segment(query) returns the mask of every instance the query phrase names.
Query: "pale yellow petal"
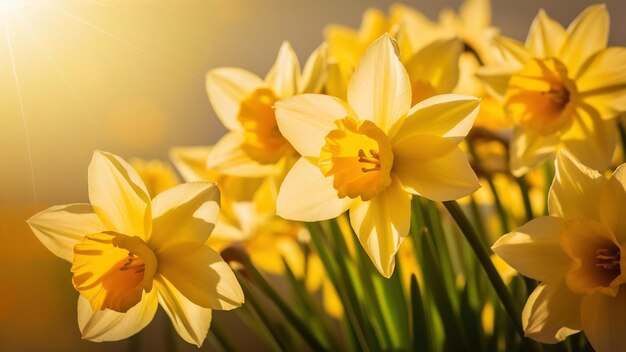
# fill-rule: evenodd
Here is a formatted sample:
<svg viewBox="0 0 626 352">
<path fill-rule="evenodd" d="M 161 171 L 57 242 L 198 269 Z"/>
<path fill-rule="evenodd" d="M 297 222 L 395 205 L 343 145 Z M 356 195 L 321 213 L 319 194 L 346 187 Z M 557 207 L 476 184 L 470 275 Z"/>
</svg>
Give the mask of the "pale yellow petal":
<svg viewBox="0 0 626 352">
<path fill-rule="evenodd" d="M 210 151 L 212 148 L 209 146 L 195 146 L 191 147 L 175 147 L 170 150 L 169 155 L 172 162 L 181 176 L 186 182 L 205 181 L 216 182 L 219 176 L 218 173 L 207 168 L 207 162 Z"/>
<path fill-rule="evenodd" d="M 559 241 L 559 235 L 564 226 L 564 220 L 557 217 L 544 216 L 535 219 L 507 234 L 498 239 L 492 247 L 493 251 L 515 269 L 525 276 L 541 281 L 557 281 L 564 276 L 569 267 L 570 259 L 562 250 Z"/>
<path fill-rule="evenodd" d="M 89 198 L 94 210 L 107 229 L 129 236 L 136 236 L 145 239 L 150 235 L 152 219 L 150 198 L 144 184 L 134 169 L 122 159 L 112 154 L 100 151 L 96 151 L 89 166 L 88 173 Z"/>
<path fill-rule="evenodd" d="M 597 293 L 583 297 L 580 311 L 582 328 L 592 347 L 597 351 L 622 351 L 626 350 L 626 334 L 622 333 L 626 330 L 626 297 L 626 290 L 622 286 L 615 298 L 601 293 Z"/>
<path fill-rule="evenodd" d="M 193 303 L 206 308 L 225 310 L 229 310 L 239 307 L 244 301 L 243 293 L 233 271 L 217 252 L 202 243 L 187 241 L 180 241 L 169 244 L 156 253 L 158 261 L 158 273 L 164 277 L 189 300 Z"/>
<path fill-rule="evenodd" d="M 205 242 L 213 230 L 220 214 L 220 191 L 214 183 L 202 182 L 192 182 L 176 186 L 158 195 L 153 201 L 153 231 L 148 242 L 153 249 L 157 250 L 170 242 L 179 241 L 195 241 L 201 243 Z"/>
<path fill-rule="evenodd" d="M 374 42 L 366 51 L 356 68 L 348 87 L 347 100 L 359 119 L 373 121 L 384 131 L 388 131 L 394 123 L 406 115 L 410 108 L 411 100 L 411 90 L 409 78 L 395 51 L 394 46 L 389 36 L 385 34 Z"/>
<path fill-rule="evenodd" d="M 517 66 L 508 64 L 504 64 L 500 65 L 479 67 L 476 72 L 476 76 L 481 80 L 488 94 L 494 97 L 499 101 L 503 101 L 507 90 L 509 81 L 512 75 L 521 68 Z"/>
<path fill-rule="evenodd" d="M 559 140 L 558 136 L 554 135 L 544 136 L 518 127 L 514 129 L 510 144 L 510 169 L 513 175 L 517 177 L 521 176 L 533 169 L 541 163 L 555 154 L 558 148 Z"/>
<path fill-rule="evenodd" d="M 580 317 L 580 306 L 581 296 L 572 293 L 562 281 L 554 283 L 541 283 L 533 292 L 529 297 L 522 313 L 522 321 L 526 336 L 534 340 L 544 343 L 553 344 L 562 341 L 568 336 L 578 332 L 581 328 Z"/>
<path fill-rule="evenodd" d="M 603 119 L 609 119 L 614 118 L 626 110 L 626 70 L 622 69 L 626 66 L 626 48 L 620 47 L 613 47 L 600 51 L 589 59 L 582 67 L 576 80 L 577 89 L 579 90 L 579 96 L 586 104 L 591 106 L 597 110 Z"/>
<path fill-rule="evenodd" d="M 375 266 L 384 277 L 391 277 L 395 267 L 395 257 L 403 238 L 407 236 L 410 227 L 411 207 L 411 195 L 406 192 L 396 180 L 385 190 L 369 201 L 362 202 L 359 198 L 350 209 L 350 222 L 360 242 Z"/>
<path fill-rule="evenodd" d="M 107 309 L 94 312 L 88 300 L 81 295 L 78 300 L 78 323 L 83 339 L 98 342 L 123 340 L 139 332 L 152 321 L 157 309 L 158 305 L 156 290 L 152 289 L 150 293 L 144 293 L 140 302 L 125 313 L 122 313 Z"/>
<path fill-rule="evenodd" d="M 81 242 L 85 235 L 101 232 L 105 230 L 104 226 L 94 211 L 90 204 L 71 204 L 69 205 L 55 206 L 47 209 L 31 217 L 27 222 L 33 232 L 46 248 L 48 248 L 52 253 L 65 260 L 71 262 L 74 255 L 73 249 L 75 245 Z"/>
<path fill-rule="evenodd" d="M 242 147 L 244 143 L 244 135 L 240 132 L 230 132 L 223 136 L 212 149 L 207 160 L 207 167 L 215 170 L 227 175 L 246 177 L 257 177 L 266 176 L 277 172 L 275 165 L 271 164 L 262 164 L 254 160 L 251 156 L 246 153 Z"/>
<path fill-rule="evenodd" d="M 549 17 L 543 9 L 540 9 L 538 14 L 533 21 L 526 41 L 526 46 L 532 53 L 534 57 L 541 58 L 548 58 L 557 56 L 566 36 L 565 30 L 561 24 Z"/>
<path fill-rule="evenodd" d="M 521 43 L 513 39 L 506 37 L 502 36 L 498 36 L 493 39 L 493 44 L 496 50 L 500 55 L 500 61 L 501 61 L 511 66 L 511 67 L 522 68 L 526 61 L 530 60 L 532 56 L 526 47 Z"/>
<path fill-rule="evenodd" d="M 465 0 L 461 5 L 459 9 L 459 15 L 466 28 L 477 32 L 483 30 L 491 25 L 491 7 L 490 0 Z"/>
<path fill-rule="evenodd" d="M 342 119 L 351 114 L 349 107 L 340 99 L 325 95 L 315 94 L 303 94 L 276 102 L 276 120 L 281 133 L 301 155 L 309 157 L 319 157 L 321 149 L 325 144 L 325 137 L 332 130 L 337 128 L 335 121 Z"/>
<path fill-rule="evenodd" d="M 612 230 L 618 242 L 622 244 L 626 242 L 626 217 L 623 210 L 626 209 L 626 164 L 621 164 L 604 184 L 604 189 L 598 189 L 594 196 L 599 198 L 599 209 L 596 210 L 600 216 L 601 222 Z"/>
<path fill-rule="evenodd" d="M 292 96 L 297 93 L 298 84 L 301 76 L 299 61 L 294 51 L 289 42 L 285 41 L 280 48 L 275 62 L 265 78 L 267 85 L 271 87 L 276 95 L 280 98 L 284 98 Z"/>
<path fill-rule="evenodd" d="M 352 201 L 349 197 L 339 198 L 337 190 L 333 186 L 333 178 L 324 176 L 319 168 L 304 157 L 299 159 L 286 176 L 280 188 L 277 200 L 277 215 L 289 220 L 308 221 L 316 221 L 334 218 L 347 210 Z"/>
<path fill-rule="evenodd" d="M 480 103 L 479 99 L 475 97 L 452 94 L 441 94 L 425 100 L 415 105 L 410 111 L 405 120 L 390 132 L 392 143 L 398 143 L 407 138 L 411 138 L 416 135 L 431 135 L 443 137 L 457 144 L 465 137 L 471 128 L 478 113 Z"/>
<path fill-rule="evenodd" d="M 412 54 L 420 48 L 437 39 L 447 36 L 445 29 L 437 23 L 433 22 L 420 12 L 413 8 L 399 3 L 395 3 L 390 6 L 389 12 L 392 23 L 401 23 L 401 27 L 402 31 L 405 35 L 404 41 L 409 43 L 403 43 L 402 49 L 409 47 L 412 51 L 405 53 L 401 52 L 401 58 L 405 58 L 405 54 Z"/>
<path fill-rule="evenodd" d="M 193 303 L 188 299 L 165 278 L 160 275 L 155 278 L 155 289 L 158 293 L 158 298 L 159 302 L 169 317 L 174 327 L 182 339 L 189 343 L 196 344 L 199 348 L 206 338 L 212 319 L 212 310 L 209 308 L 205 308 Z"/>
<path fill-rule="evenodd" d="M 344 63 L 334 60 L 328 62 L 328 78 L 325 84 L 325 89 L 327 94 L 344 100 L 347 99 L 347 89 L 351 76 L 353 72 L 353 67 L 350 67 Z"/>
<path fill-rule="evenodd" d="M 245 99 L 256 89 L 264 85 L 263 80 L 256 75 L 248 71 L 239 68 L 229 67 L 225 67 L 211 70 L 207 73 L 206 80 L 206 88 L 211 105 L 217 116 L 225 127 L 232 131 L 236 131 L 243 130 L 237 118 L 239 111 L 241 102 Z"/>
<path fill-rule="evenodd" d="M 596 4 L 588 7 L 571 23 L 567 30 L 567 36 L 559 53 L 559 57 L 567 67 L 570 75 L 576 76 L 578 71 L 583 65 L 587 59 L 600 50 L 606 48 L 609 32 L 609 14 L 604 4 Z"/>
<path fill-rule="evenodd" d="M 564 148 L 571 152 L 580 162 L 596 170 L 602 171 L 606 169 L 610 164 L 617 140 L 617 132 L 613 121 L 605 121 L 601 119 L 597 111 L 590 107 L 582 107 L 577 109 L 572 126 L 561 137 L 561 142 Z"/>
<path fill-rule="evenodd" d="M 557 154 L 555 166 L 555 176 L 549 193 L 548 204 L 550 215 L 573 219 L 590 219 L 599 220 L 599 198 L 605 182 L 605 178 L 598 172 L 582 164 L 577 160 L 566 150 L 562 150 Z"/>
<path fill-rule="evenodd" d="M 477 190 L 480 186 L 476 175 L 470 166 L 466 156 L 455 144 L 441 137 L 416 135 L 412 138 L 405 138 L 402 143 L 394 144 L 394 164 L 392 173 L 398 177 L 402 185 L 407 192 L 420 195 L 429 199 L 437 201 L 446 201 L 460 198 L 470 194 Z"/>
<path fill-rule="evenodd" d="M 443 40 L 438 40 L 424 47 L 412 56 L 405 64 L 406 69 L 412 85 L 427 83 L 433 88 L 436 94 L 450 93 L 457 84 L 459 77 L 459 59 L 463 49 L 463 42 L 457 38 Z M 413 94 L 418 93 L 414 89 Z M 415 95 L 412 101 L 416 101 Z"/>
<path fill-rule="evenodd" d="M 328 74 L 327 59 L 327 44 L 323 43 L 313 52 L 305 64 L 299 84 L 297 92 L 300 93 L 319 93 L 322 89 L 327 79 Z"/>
</svg>

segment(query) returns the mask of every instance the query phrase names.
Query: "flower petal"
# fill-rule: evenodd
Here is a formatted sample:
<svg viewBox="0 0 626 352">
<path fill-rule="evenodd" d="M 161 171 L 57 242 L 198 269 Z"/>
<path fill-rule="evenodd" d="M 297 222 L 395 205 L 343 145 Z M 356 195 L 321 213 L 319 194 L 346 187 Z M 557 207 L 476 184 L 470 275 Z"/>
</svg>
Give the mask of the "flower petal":
<svg viewBox="0 0 626 352">
<path fill-rule="evenodd" d="M 403 239 L 408 233 L 410 225 L 411 209 L 411 195 L 403 190 L 398 181 L 394 180 L 390 186 L 374 198 L 368 201 L 361 201 L 359 197 L 350 210 L 350 222 L 362 246 L 368 254 L 374 265 L 382 275 L 388 278 L 392 275 L 395 267 L 395 256 Z"/>
<path fill-rule="evenodd" d="M 212 318 L 212 310 L 209 308 L 205 308 L 193 303 L 188 299 L 169 282 L 165 277 L 158 275 L 155 279 L 155 287 L 158 292 L 158 299 L 161 305 L 168 315 L 174 327 L 183 340 L 201 347 L 208 333 Z"/>
<path fill-rule="evenodd" d="M 56 206 L 47 209 L 31 217 L 27 222 L 33 232 L 46 248 L 48 248 L 55 255 L 69 262 L 72 262 L 74 254 L 73 250 L 74 246 L 82 241 L 85 235 L 89 234 L 98 233 L 105 230 L 104 226 L 94 211 L 90 204 L 72 204 L 68 205 Z"/>
<path fill-rule="evenodd" d="M 322 89 L 327 79 L 328 74 L 327 61 L 327 44 L 323 43 L 311 54 L 305 65 L 302 73 L 302 77 L 299 83 L 297 93 L 319 93 Z"/>
<path fill-rule="evenodd" d="M 510 78 L 515 72 L 519 71 L 520 67 L 507 64 L 502 65 L 488 66 L 484 66 L 477 68 L 476 75 L 482 82 L 487 92 L 499 101 L 503 101 L 508 87 L 508 83 Z"/>
<path fill-rule="evenodd" d="M 107 229 L 130 236 L 138 236 L 145 240 L 151 231 L 151 201 L 145 186 L 136 171 L 127 163 L 117 156 L 106 152 L 96 151 L 89 166 L 88 173 L 89 197 L 94 210 Z"/>
<path fill-rule="evenodd" d="M 561 143 L 567 149 L 582 163 L 596 170 L 604 171 L 610 164 L 611 158 L 613 154 L 617 140 L 617 133 L 614 125 L 614 121 L 603 121 L 593 107 L 584 106 L 577 109 L 572 126 L 561 137 Z"/>
<path fill-rule="evenodd" d="M 598 189 L 594 196 L 599 197 L 599 207 L 598 211 L 600 216 L 601 222 L 609 227 L 613 232 L 619 244 L 626 243 L 626 218 L 624 215 L 624 209 L 626 209 L 626 163 L 619 166 L 607 181 L 603 190 Z"/>
<path fill-rule="evenodd" d="M 340 99 L 325 95 L 315 94 L 303 94 L 276 102 L 276 120 L 281 133 L 301 155 L 309 157 L 319 157 L 321 149 L 325 144 L 325 137 L 332 130 L 336 129 L 335 121 L 352 114 L 349 107 Z"/>
<path fill-rule="evenodd" d="M 212 170 L 207 169 L 207 160 L 212 148 L 209 146 L 194 146 L 192 147 L 175 147 L 170 150 L 169 155 L 171 160 L 178 172 L 186 182 L 205 181 L 213 182 L 218 180 L 218 173 Z"/>
<path fill-rule="evenodd" d="M 548 16 L 546 12 L 541 8 L 533 21 L 526 41 L 526 47 L 530 50 L 534 57 L 543 58 L 556 57 L 566 37 L 566 32 L 562 25 Z"/>
<path fill-rule="evenodd" d="M 558 150 L 559 140 L 558 136 L 554 135 L 544 136 L 519 127 L 514 129 L 510 144 L 510 169 L 513 175 L 517 177 L 524 175 L 552 155 Z"/>
<path fill-rule="evenodd" d="M 570 25 L 567 30 L 567 36 L 559 53 L 559 57 L 567 67 L 570 75 L 577 76 L 578 71 L 588 58 L 594 54 L 607 46 L 609 31 L 609 14 L 604 4 L 598 4 L 587 7 Z"/>
<path fill-rule="evenodd" d="M 405 116 L 410 109 L 411 101 L 411 90 L 409 78 L 407 73 L 395 52 L 394 45 L 388 35 L 385 34 L 371 44 L 362 57 L 353 74 L 348 87 L 347 100 L 359 119 L 372 121 L 384 131 L 388 131 L 395 122 Z"/>
<path fill-rule="evenodd" d="M 530 60 L 532 56 L 526 47 L 521 43 L 513 39 L 502 36 L 498 36 L 493 39 L 493 44 L 495 48 L 499 53 L 501 57 L 501 61 L 518 69 L 522 68 L 526 61 Z"/>
<path fill-rule="evenodd" d="M 522 313 L 522 321 L 526 336 L 540 342 L 544 343 L 553 344 L 563 340 L 568 336 L 581 330 L 580 315 L 580 306 L 581 296 L 572 293 L 561 280 L 557 283 L 541 283 L 532 293 L 529 297 Z"/>
<path fill-rule="evenodd" d="M 107 309 L 94 312 L 88 300 L 81 295 L 78 300 L 78 323 L 83 339 L 96 342 L 111 341 L 116 341 L 125 339 L 139 332 L 151 322 L 157 309 L 158 305 L 156 290 L 152 289 L 151 292 L 144 294 L 140 302 L 125 313 L 122 313 Z"/>
<path fill-rule="evenodd" d="M 407 138 L 412 138 L 416 135 L 431 135 L 444 137 L 457 144 L 465 137 L 471 128 L 478 113 L 480 102 L 478 98 L 474 97 L 452 94 L 442 94 L 425 100 L 415 105 L 410 111 L 404 121 L 389 134 L 392 139 L 392 143 L 398 143 Z"/>
<path fill-rule="evenodd" d="M 493 251 L 510 265 L 522 274 L 531 278 L 541 281 L 557 281 L 562 278 L 569 267 L 570 259 L 562 250 L 559 241 L 559 235 L 564 225 L 564 220 L 557 217 L 544 216 L 535 219 L 507 234 L 498 239 L 492 247 Z"/>
<path fill-rule="evenodd" d="M 298 59 L 294 51 L 289 42 L 284 41 L 279 50 L 275 63 L 266 76 L 265 81 L 273 90 L 279 98 L 286 98 L 296 95 L 301 73 Z"/>
<path fill-rule="evenodd" d="M 615 298 L 601 293 L 597 293 L 583 297 L 580 312 L 583 331 L 594 349 L 598 351 L 622 351 L 626 349 L 626 336 L 623 332 L 626 328 L 626 321 L 623 316 L 626 316 L 626 290 L 622 287 Z"/>
<path fill-rule="evenodd" d="M 620 113 L 626 110 L 626 72 L 623 68 L 626 64 L 626 48 L 620 47 L 614 47 L 599 51 L 599 52 L 586 61 L 579 72 L 576 83 L 580 96 L 584 102 L 599 111 L 600 115 L 603 119 L 610 119 L 615 117 Z"/>
<path fill-rule="evenodd" d="M 212 232 L 219 217 L 220 211 L 220 191 L 214 183 L 202 182 L 194 182 L 179 185 L 157 195 L 153 201 L 153 231 L 149 239 L 150 246 L 157 250 L 170 242 L 177 241 L 195 241 L 203 244 Z"/>
<path fill-rule="evenodd" d="M 223 136 L 212 149 L 207 160 L 207 168 L 212 169 L 224 174 L 236 176 L 249 177 L 255 177 L 266 176 L 277 172 L 274 164 L 262 164 L 254 160 L 246 153 L 242 147 L 244 143 L 244 135 L 240 132 L 230 132 Z"/>
<path fill-rule="evenodd" d="M 289 220 L 308 221 L 316 221 L 330 219 L 336 217 L 347 210 L 352 201 L 349 197 L 339 198 L 337 190 L 333 186 L 333 178 L 324 176 L 319 168 L 310 161 L 304 157 L 299 159 L 286 176 L 280 188 L 277 200 L 277 215 Z"/>
<path fill-rule="evenodd" d="M 481 186 L 465 155 L 460 148 L 445 139 L 434 136 L 416 136 L 404 139 L 402 143 L 394 144 L 394 165 L 392 171 L 400 180 L 401 184 L 407 192 L 420 195 L 432 200 L 443 201 L 461 198 L 474 192 Z"/>
<path fill-rule="evenodd" d="M 600 173 L 582 164 L 568 152 L 562 149 L 558 153 L 556 157 L 555 168 L 555 176 L 549 193 L 548 204 L 550 215 L 573 219 L 590 219 L 599 220 L 599 199 L 606 179 Z"/>
<path fill-rule="evenodd" d="M 255 90 L 264 84 L 263 80 L 254 74 L 239 68 L 225 67 L 211 70 L 207 73 L 206 82 L 206 87 L 209 99 L 214 110 L 217 116 L 225 127 L 229 130 L 234 131 L 238 131 L 243 130 L 237 118 L 239 111 L 241 102 L 245 99 Z"/>
<path fill-rule="evenodd" d="M 172 242 L 157 252 L 159 266 L 158 273 L 164 277 L 189 300 L 193 303 L 206 308 L 225 310 L 230 310 L 240 306 L 244 301 L 243 292 L 231 268 L 221 257 L 218 253 L 203 243 L 188 241 Z"/>
</svg>

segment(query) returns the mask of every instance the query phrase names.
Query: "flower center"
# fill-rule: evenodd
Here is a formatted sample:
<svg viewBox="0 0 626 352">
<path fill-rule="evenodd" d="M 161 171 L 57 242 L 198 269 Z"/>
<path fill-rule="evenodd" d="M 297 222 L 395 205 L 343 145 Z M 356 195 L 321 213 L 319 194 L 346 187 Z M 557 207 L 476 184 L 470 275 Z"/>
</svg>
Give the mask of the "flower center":
<svg viewBox="0 0 626 352">
<path fill-rule="evenodd" d="M 508 83 L 504 104 L 504 108 L 509 116 L 513 118 L 517 124 L 544 135 L 550 134 L 566 128 L 572 122 L 574 114 L 574 102 L 577 95 L 576 83 L 567 76 L 567 67 L 554 57 L 542 60 L 536 59 L 529 60 L 521 70 L 512 75 Z"/>
<path fill-rule="evenodd" d="M 84 240 L 74 247 L 74 256 L 72 267 L 74 287 L 85 297 L 89 300 L 94 311 L 108 309 L 120 312 L 126 312 L 140 301 L 144 292 L 150 292 L 152 288 L 152 280 L 157 268 L 156 258 L 152 250 L 138 237 L 132 237 L 112 232 L 105 232 L 86 236 Z"/>
<path fill-rule="evenodd" d="M 360 121 L 350 116 L 335 122 L 338 128 L 330 132 L 326 137 L 326 143 L 321 151 L 318 165 L 325 176 L 334 176 L 333 185 L 338 192 L 339 197 L 362 198 L 362 200 L 368 200 L 374 197 L 391 183 L 390 173 L 393 162 L 393 155 L 390 142 L 385 133 L 371 121 Z"/>
<path fill-rule="evenodd" d="M 603 248 L 596 250 L 596 267 L 609 271 L 610 271 L 616 276 L 621 274 L 620 263 L 620 249 L 613 247 L 615 248 Z"/>
<path fill-rule="evenodd" d="M 265 88 L 261 88 L 256 90 L 241 103 L 237 118 L 244 130 L 244 139 L 243 150 L 253 159 L 262 164 L 272 164 L 277 162 L 284 155 L 289 151 L 293 151 L 292 147 L 282 135 L 279 130 L 276 120 L 273 107 L 277 99 L 272 90 Z"/>
</svg>

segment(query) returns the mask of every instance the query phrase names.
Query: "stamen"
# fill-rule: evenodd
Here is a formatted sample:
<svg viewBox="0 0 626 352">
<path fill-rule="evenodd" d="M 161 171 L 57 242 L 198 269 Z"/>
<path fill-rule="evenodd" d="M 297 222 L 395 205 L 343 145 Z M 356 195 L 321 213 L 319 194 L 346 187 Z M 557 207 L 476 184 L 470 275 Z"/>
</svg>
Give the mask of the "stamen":
<svg viewBox="0 0 626 352">
<path fill-rule="evenodd" d="M 613 249 L 613 250 L 605 248 L 601 248 L 596 251 L 596 267 L 601 268 L 607 270 L 620 270 L 620 254 L 621 254 L 619 249 Z"/>
<path fill-rule="evenodd" d="M 358 161 L 364 163 L 371 164 L 374 166 L 370 168 L 366 168 L 364 167 L 360 170 L 365 173 L 372 171 L 379 171 L 381 167 L 380 157 L 380 153 L 372 149 L 369 150 L 370 157 L 362 150 L 364 149 L 359 149 L 358 153 L 358 157 L 359 157 Z"/>
</svg>

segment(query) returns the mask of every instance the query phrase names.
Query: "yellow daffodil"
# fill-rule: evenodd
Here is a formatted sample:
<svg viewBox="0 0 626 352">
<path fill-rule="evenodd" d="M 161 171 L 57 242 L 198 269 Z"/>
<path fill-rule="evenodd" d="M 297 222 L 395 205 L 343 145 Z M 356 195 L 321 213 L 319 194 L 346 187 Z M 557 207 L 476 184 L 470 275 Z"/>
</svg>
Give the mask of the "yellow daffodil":
<svg viewBox="0 0 626 352">
<path fill-rule="evenodd" d="M 348 84 L 356 66 L 365 51 L 371 43 L 385 33 L 395 38 L 400 50 L 400 58 L 408 73 L 411 86 L 413 104 L 437 94 L 450 93 L 457 84 L 459 73 L 458 63 L 463 47 L 462 42 L 452 36 L 439 35 L 438 27 L 417 11 L 404 5 L 396 4 L 390 8 L 390 14 L 388 19 L 380 10 L 370 9 L 365 12 L 363 16 L 361 27 L 358 31 L 346 27 L 334 25 L 328 26 L 325 31 L 325 35 L 329 50 L 329 75 L 326 87 L 328 94 L 344 99 L 346 98 Z"/>
<path fill-rule="evenodd" d="M 550 190 L 548 202 L 550 216 L 545 216 L 535 219 L 501 238 L 493 246 L 494 251 L 522 274 L 542 282 L 529 297 L 522 315 L 526 335 L 540 342 L 555 343 L 564 339 L 582 329 L 596 351 L 621 351 L 626 349 L 626 336 L 623 332 L 626 326 L 626 277 L 622 271 L 626 264 L 621 255 L 621 247 L 626 244 L 626 218 L 622 212 L 626 203 L 626 166 L 622 165 L 608 178 L 580 163 L 565 150 L 557 154 L 555 179 Z"/>
<path fill-rule="evenodd" d="M 128 161 L 136 171 L 145 185 L 150 197 L 153 198 L 158 194 L 166 190 L 175 186 L 180 183 L 178 178 L 171 166 L 159 160 L 146 160 L 135 158 Z"/>
<path fill-rule="evenodd" d="M 476 177 L 458 144 L 468 132 L 478 111 L 478 98 L 454 95 L 441 95 L 425 100 L 411 108 L 411 88 L 407 74 L 395 52 L 393 41 L 384 34 L 365 53 L 350 82 L 346 102 L 332 96 L 309 94 L 289 98 L 276 103 L 277 122 L 282 133 L 302 156 L 290 170 L 280 188 L 277 201 L 277 212 L 282 218 L 304 221 L 315 221 L 333 218 L 350 208 L 350 221 L 362 244 L 377 268 L 384 276 L 390 277 L 395 265 L 394 256 L 403 239 L 408 233 L 410 222 L 411 195 L 416 194 L 438 201 L 460 198 L 476 190 L 479 186 Z"/>
<path fill-rule="evenodd" d="M 219 191 L 214 184 L 203 182 L 181 184 L 161 193 L 151 200 L 145 186 L 134 169 L 121 158 L 105 152 L 95 152 L 88 171 L 90 204 L 74 204 L 52 207 L 32 217 L 28 222 L 38 239 L 54 254 L 72 263 L 73 285 L 80 294 L 78 304 L 78 322 L 83 338 L 94 341 L 108 341 L 124 339 L 140 331 L 152 320 L 159 303 L 165 309 L 178 333 L 185 340 L 200 346 L 206 337 L 210 323 L 212 309 L 232 309 L 241 305 L 245 299 L 234 274 L 218 253 L 204 244 L 219 216 Z"/>
<path fill-rule="evenodd" d="M 274 65 L 264 79 L 243 69 L 228 67 L 214 69 L 208 72 L 206 86 L 211 105 L 220 120 L 229 131 L 212 149 L 207 164 L 209 169 L 214 169 L 224 174 L 251 177 L 279 173 L 281 169 L 280 163 L 288 159 L 293 159 L 297 156 L 291 145 L 280 133 L 276 125 L 273 106 L 277 100 L 285 98 L 301 93 L 315 93 L 321 90 L 326 78 L 325 46 L 321 46 L 309 58 L 302 72 L 296 55 L 289 43 L 285 42 L 281 47 Z"/>
<path fill-rule="evenodd" d="M 270 274 L 283 274 L 285 270 L 282 258 L 286 261 L 296 276 L 302 277 L 304 269 L 304 256 L 299 239 L 306 230 L 299 224 L 279 218 L 275 215 L 276 181 L 272 178 L 250 178 L 225 175 L 214 169 L 208 169 L 205 162 L 212 147 L 179 147 L 172 149 L 170 155 L 175 166 L 187 182 L 198 181 L 216 182 L 222 191 L 222 198 L 220 219 L 207 243 L 213 248 L 220 250 L 232 245 L 238 245 L 244 247 L 256 267 Z"/>
<path fill-rule="evenodd" d="M 496 38 L 496 44 L 501 53 L 501 63 L 480 68 L 479 74 L 492 94 L 501 101 L 506 112 L 515 123 L 510 150 L 510 169 L 518 177 L 530 170 L 562 148 L 568 150 L 584 163 L 602 171 L 608 166 L 615 146 L 615 121 L 609 121 L 626 109 L 626 78 L 623 68 L 626 63 L 626 48 L 620 47 L 607 48 L 609 17 L 605 5 L 593 5 L 581 13 L 566 30 L 543 11 L 539 12 L 532 25 L 525 45 L 504 37 Z"/>
</svg>

